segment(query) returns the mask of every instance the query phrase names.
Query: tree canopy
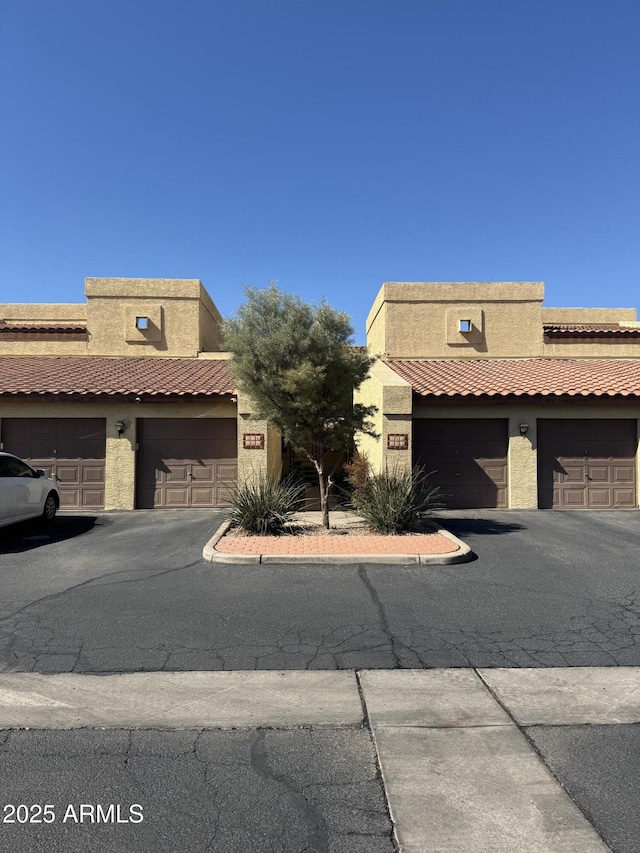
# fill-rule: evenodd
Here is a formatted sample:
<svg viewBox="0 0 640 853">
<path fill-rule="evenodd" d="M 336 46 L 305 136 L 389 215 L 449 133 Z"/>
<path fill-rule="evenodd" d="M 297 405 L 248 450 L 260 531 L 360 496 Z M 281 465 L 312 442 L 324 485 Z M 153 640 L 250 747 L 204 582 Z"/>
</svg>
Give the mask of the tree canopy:
<svg viewBox="0 0 640 853">
<path fill-rule="evenodd" d="M 376 408 L 353 403 L 353 393 L 366 378 L 372 361 L 365 350 L 353 346 L 353 329 L 347 314 L 334 309 L 323 300 L 319 305 L 310 305 L 297 296 L 282 293 L 274 283 L 264 289 L 245 287 L 246 302 L 238 309 L 236 316 L 227 320 L 224 327 L 224 345 L 232 354 L 231 366 L 240 389 L 252 399 L 256 413 L 280 431 L 285 439 L 295 450 L 304 452 L 318 472 L 323 513 L 328 527 L 327 500 L 334 473 L 325 471 L 324 458 L 327 452 L 348 449 L 357 430 L 374 435 L 370 418 Z"/>
</svg>

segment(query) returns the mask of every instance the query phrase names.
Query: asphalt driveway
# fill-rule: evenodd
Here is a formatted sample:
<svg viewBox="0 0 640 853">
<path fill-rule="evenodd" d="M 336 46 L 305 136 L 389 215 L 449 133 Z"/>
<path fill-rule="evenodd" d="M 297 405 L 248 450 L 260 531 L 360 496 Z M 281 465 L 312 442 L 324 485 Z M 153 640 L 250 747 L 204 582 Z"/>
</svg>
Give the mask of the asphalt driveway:
<svg viewBox="0 0 640 853">
<path fill-rule="evenodd" d="M 15 850 L 136 850 L 280 850 L 392 851 L 391 814 L 402 849 L 495 850 L 511 832 L 510 849 L 637 852 L 640 726 L 633 694 L 634 671 L 610 668 L 640 662 L 639 512 L 565 513 L 538 512 L 442 513 L 442 523 L 472 546 L 476 560 L 454 566 L 228 566 L 203 562 L 200 552 L 224 514 L 189 511 L 63 515 L 51 532 L 29 525 L 0 533 L 0 668 L 4 673 L 3 713 L 19 715 L 21 732 L 10 721 L 0 733 L 1 791 L 5 804 L 51 802 L 57 816 L 51 825 L 3 826 Z M 252 704 L 235 697 L 236 708 L 257 719 L 232 733 L 209 717 L 223 714 L 228 684 L 206 702 L 202 698 L 204 672 L 184 676 L 152 674 L 143 705 L 162 723 L 152 730 L 126 687 L 120 693 L 139 716 L 125 725 L 116 715 L 105 673 L 220 669 L 252 670 L 357 669 L 360 673 L 250 673 Z M 255 680 L 275 681 L 274 696 L 290 710 L 325 708 L 304 689 L 304 705 L 281 688 L 284 678 L 350 679 L 355 714 L 329 724 L 277 721 L 268 702 L 262 708 Z M 81 802 L 124 811 L 123 825 L 77 826 L 63 819 L 70 806 Z M 596 706 L 607 712 L 585 722 L 582 691 L 560 684 L 566 673 L 581 674 Z M 171 712 L 194 717 L 167 727 L 165 680 L 195 679 L 190 691 L 170 683 Z M 518 683 L 539 676 L 550 679 L 561 714 L 547 696 Z M 618 691 L 628 715 L 617 709 L 608 675 L 623 677 Z M 457 672 L 380 672 L 375 669 L 465 668 Z M 77 713 L 79 730 L 50 730 Z M 415 678 L 437 679 L 431 692 L 411 687 Z M 144 811 L 144 822 L 126 822 L 133 802 Z M 27 673 L 87 673 L 76 676 L 19 675 Z M 608 666 L 606 671 L 549 668 Z M 442 683 L 453 680 L 452 695 L 443 695 Z M 528 703 L 545 711 L 541 717 L 528 713 Z M 236 678 L 243 674 L 209 673 L 212 678 Z M 477 720 L 479 700 L 489 716 Z M 459 691 L 459 678 L 472 690 Z"/>
<path fill-rule="evenodd" d="M 94 517 L 61 515 L 52 535 L 32 527 L 0 532 L 0 671 L 105 673 L 110 672 L 197 670 L 599 666 L 640 665 L 640 512 L 590 512 L 486 511 L 441 513 L 443 524 L 471 545 L 478 559 L 456 566 L 229 566 L 207 564 L 200 557 L 202 547 L 223 518 L 223 512 L 195 511 L 101 513 Z"/>
</svg>

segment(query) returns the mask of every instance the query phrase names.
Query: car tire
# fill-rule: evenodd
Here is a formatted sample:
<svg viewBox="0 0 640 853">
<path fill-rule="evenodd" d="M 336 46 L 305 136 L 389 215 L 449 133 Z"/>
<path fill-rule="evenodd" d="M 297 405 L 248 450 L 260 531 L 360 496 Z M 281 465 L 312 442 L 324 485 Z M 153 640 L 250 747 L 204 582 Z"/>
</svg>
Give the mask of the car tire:
<svg viewBox="0 0 640 853">
<path fill-rule="evenodd" d="M 45 500 L 42 515 L 42 519 L 45 523 L 49 523 L 53 522 L 58 508 L 56 498 L 53 492 L 50 492 L 47 496 Z"/>
</svg>

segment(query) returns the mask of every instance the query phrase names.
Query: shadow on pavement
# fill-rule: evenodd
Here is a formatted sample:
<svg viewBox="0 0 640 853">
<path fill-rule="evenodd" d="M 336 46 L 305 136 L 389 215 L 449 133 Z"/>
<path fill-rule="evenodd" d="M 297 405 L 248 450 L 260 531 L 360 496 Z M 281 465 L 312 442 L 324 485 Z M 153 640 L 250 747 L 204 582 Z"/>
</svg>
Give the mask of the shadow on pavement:
<svg viewBox="0 0 640 853">
<path fill-rule="evenodd" d="M 513 522 L 504 522 L 493 519 L 457 517 L 453 516 L 439 517 L 438 520 L 445 528 L 454 534 L 462 538 L 466 535 L 472 534 L 477 535 L 486 535 L 490 534 L 494 535 L 511 533 L 525 529 L 525 525 Z"/>
<path fill-rule="evenodd" d="M 97 520 L 97 516 L 82 516 L 66 515 L 59 516 L 51 523 L 46 523 L 39 519 L 22 522 L 0 529 L 0 553 L 19 553 L 80 536 L 92 530 Z"/>
</svg>

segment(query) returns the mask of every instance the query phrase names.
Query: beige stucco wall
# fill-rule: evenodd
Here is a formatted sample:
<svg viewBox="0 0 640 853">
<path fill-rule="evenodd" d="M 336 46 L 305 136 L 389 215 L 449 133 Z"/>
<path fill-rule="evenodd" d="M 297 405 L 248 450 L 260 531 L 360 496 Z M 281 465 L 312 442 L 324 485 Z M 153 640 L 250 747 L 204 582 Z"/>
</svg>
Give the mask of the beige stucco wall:
<svg viewBox="0 0 640 853">
<path fill-rule="evenodd" d="M 537 464 L 537 419 L 621 418 L 637 420 L 637 434 L 640 438 L 640 406 L 637 402 L 623 403 L 607 400 L 596 403 L 579 401 L 571 404 L 561 403 L 546 404 L 524 401 L 503 401 L 487 404 L 442 404 L 420 401 L 414 405 L 414 418 L 504 418 L 508 420 L 508 497 L 510 509 L 529 509 L 538 507 Z M 636 453 L 636 501 L 640 492 L 640 451 Z M 520 423 L 526 423 L 530 426 L 525 437 L 520 434 Z"/>
<path fill-rule="evenodd" d="M 600 339 L 588 339 L 567 341 L 562 339 L 544 342 L 543 353 L 545 357 L 563 358 L 634 359 L 640 358 L 640 338 L 632 338 Z"/>
<path fill-rule="evenodd" d="M 535 408 L 524 406 L 515 411 L 509 413 L 508 426 L 508 494 L 509 508 L 518 509 L 537 508 L 538 504 L 537 461 L 537 413 Z M 520 431 L 520 426 L 523 422 L 529 425 L 527 433 L 523 436 Z"/>
<path fill-rule="evenodd" d="M 439 358 L 534 357 L 542 354 L 542 305 L 544 285 L 536 282 L 447 282 L 399 283 L 384 283 L 375 301 L 367 322 L 369 351 L 395 358 Z M 474 325 L 470 334 L 457 331 L 457 320 L 471 319 Z"/>
<path fill-rule="evenodd" d="M 87 308 L 86 304 L 6 304 L 0 304 L 0 322 L 20 324 L 55 322 L 84 324 L 86 320 Z M 13 356 L 55 354 L 80 355 L 86 354 L 87 346 L 86 341 L 7 341 L 0 334 L 0 355 L 8 355 Z"/>
<path fill-rule="evenodd" d="M 135 509 L 136 454 L 137 442 L 137 419 L 133 412 L 128 411 L 126 415 L 117 416 L 110 412 L 106 417 L 105 491 L 105 509 L 120 510 Z M 125 423 L 125 430 L 120 437 L 114 425 L 119 419 Z"/>
<path fill-rule="evenodd" d="M 85 356 L 87 352 L 87 341 L 56 341 L 46 340 L 24 341 L 7 341 L 0 336 L 0 356 L 44 356 L 48 355 Z"/>
<path fill-rule="evenodd" d="M 556 338 L 544 342 L 543 355 L 547 357 L 568 358 L 640 358 L 640 339 L 621 338 L 603 339 L 594 338 L 590 339 L 566 340 L 562 338 Z M 640 326 L 637 322 L 635 308 L 543 308 L 542 317 L 544 324 L 570 324 L 615 323 L 628 327 Z"/>
<path fill-rule="evenodd" d="M 200 349 L 200 298 L 202 286 L 200 280 L 86 278 L 85 291 L 88 300 L 87 323 L 90 335 L 87 347 L 87 355 L 132 356 L 158 356 L 195 357 Z M 154 323 L 148 334 L 135 329 L 135 316 L 149 316 Z"/>
<path fill-rule="evenodd" d="M 377 295 L 367 319 L 367 338 L 369 351 L 373 354 L 396 358 L 430 358 L 434 359 L 555 357 L 560 358 L 640 358 L 640 340 L 627 339 L 611 340 L 584 339 L 571 341 L 557 340 L 544 343 L 542 323 L 618 323 L 631 326 L 636 324 L 636 309 L 630 308 L 543 308 L 544 284 L 537 282 L 433 282 L 411 283 L 390 282 L 384 284 Z M 459 319 L 472 321 L 472 330 L 467 333 L 459 332 Z"/>
<path fill-rule="evenodd" d="M 202 284 L 200 284 L 199 295 L 199 342 L 198 347 L 200 351 L 208 352 L 219 351 L 221 348 L 221 335 L 223 319 L 213 301 Z"/>
<path fill-rule="evenodd" d="M 88 332 L 87 341 L 58 340 L 8 341 L 0 337 L 0 355 L 40 355 L 153 356 L 194 357 L 201 351 L 215 351 L 220 349 L 222 317 L 200 280 L 183 279 L 152 279 L 86 278 L 85 283 L 86 304 L 53 304 L 49 305 L 9 304 L 0 305 L 0 320 L 17 323 L 48 322 L 86 323 Z M 136 328 L 136 316 L 149 317 L 149 329 L 143 331 Z"/>
<path fill-rule="evenodd" d="M 381 361 L 376 361 L 371 368 L 368 377 L 354 396 L 354 401 L 368 406 L 373 405 L 378 408 L 372 419 L 378 439 L 361 433 L 356 436 L 356 443 L 359 451 L 367 456 L 373 472 L 379 473 L 385 470 L 410 470 L 412 466 L 412 393 L 411 386 Z M 387 451 L 387 438 L 389 434 L 406 434 L 408 438 L 408 449 Z"/>
<path fill-rule="evenodd" d="M 366 325 L 367 347 L 371 356 L 383 356 L 386 352 L 386 323 L 387 309 L 385 284 L 378 293 L 367 318 Z"/>
<path fill-rule="evenodd" d="M 239 392 L 238 397 L 238 475 L 239 481 L 249 481 L 258 477 L 266 475 L 278 477 L 282 466 L 282 439 L 280 433 L 268 425 L 267 421 L 257 417 L 254 413 L 254 407 L 249 397 Z M 245 449 L 243 439 L 245 433 L 264 434 L 264 449 Z"/>
<path fill-rule="evenodd" d="M 0 321 L 22 323 L 31 321 L 36 322 L 56 321 L 75 322 L 82 322 L 86 321 L 87 308 L 86 304 L 67 304 L 59 303 L 55 304 L 5 303 L 0 305 Z"/>
<path fill-rule="evenodd" d="M 225 418 L 236 417 L 236 405 L 227 399 L 204 402 L 174 402 L 142 403 L 138 404 L 113 400 L 101 402 L 86 402 L 27 400 L 4 400 L 0 406 L 0 436 L 2 428 L 2 417 L 34 418 L 38 417 L 53 418 L 106 418 L 105 501 L 105 510 L 128 510 L 135 508 L 136 423 L 137 418 Z M 115 424 L 119 419 L 125 423 L 125 430 L 122 436 L 118 436 Z"/>
<path fill-rule="evenodd" d="M 618 323 L 624 321 L 636 321 L 636 308 L 565 308 L 543 307 L 542 318 L 543 323 L 550 324 L 554 323 L 561 324 Z"/>
</svg>

